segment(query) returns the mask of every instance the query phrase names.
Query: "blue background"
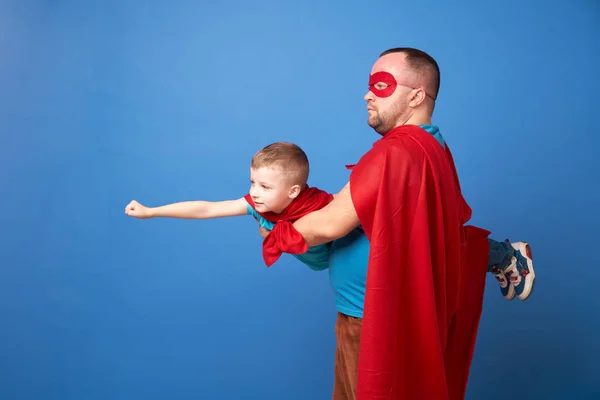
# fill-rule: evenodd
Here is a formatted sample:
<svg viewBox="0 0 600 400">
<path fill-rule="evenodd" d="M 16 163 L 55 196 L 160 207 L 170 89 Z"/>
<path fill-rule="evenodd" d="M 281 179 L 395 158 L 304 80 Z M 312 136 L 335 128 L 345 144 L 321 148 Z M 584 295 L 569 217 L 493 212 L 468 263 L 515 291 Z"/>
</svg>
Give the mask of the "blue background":
<svg viewBox="0 0 600 400">
<path fill-rule="evenodd" d="M 249 159 L 260 147 L 277 140 L 294 141 L 305 149 L 313 165 L 310 183 L 335 193 L 349 177 L 343 165 L 355 162 L 378 137 L 367 125 L 364 97 L 370 67 L 382 50 L 398 46 L 422 47 L 442 65 L 442 86 L 434 118 L 453 149 L 465 194 L 474 210 L 473 223 L 492 230 L 494 239 L 528 240 L 532 245 L 539 280 L 531 300 L 506 302 L 490 275 L 468 394 L 468 399 L 586 399 L 599 397 L 600 321 L 597 235 L 600 174 L 597 149 L 600 19 L 599 3 L 595 0 L 519 2 L 445 2 L 273 1 L 166 2 L 136 1 L 1 1 L 0 6 L 0 399 L 330 399 L 333 373 L 335 309 L 326 272 L 314 273 L 287 254 L 269 270 L 262 263 L 257 223 L 250 217 L 204 221 L 131 219 L 122 210 L 132 198 L 151 206 L 192 199 L 217 200 L 241 197 L 249 189 Z"/>
</svg>

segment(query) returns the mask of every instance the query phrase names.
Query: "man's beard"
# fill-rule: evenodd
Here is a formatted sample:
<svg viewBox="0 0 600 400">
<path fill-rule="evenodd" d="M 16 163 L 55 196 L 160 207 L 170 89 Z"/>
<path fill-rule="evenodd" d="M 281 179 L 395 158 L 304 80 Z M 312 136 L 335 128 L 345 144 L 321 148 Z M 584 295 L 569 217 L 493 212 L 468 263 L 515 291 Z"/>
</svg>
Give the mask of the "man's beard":
<svg viewBox="0 0 600 400">
<path fill-rule="evenodd" d="M 385 116 L 381 116 L 378 112 L 375 116 L 369 116 L 368 121 L 368 125 L 381 135 L 383 135 L 393 128 L 390 124 L 389 119 L 386 119 Z"/>
<path fill-rule="evenodd" d="M 394 108 L 388 109 L 386 113 L 381 113 L 380 111 L 376 111 L 374 115 L 369 115 L 368 121 L 368 125 L 374 129 L 378 133 L 383 136 L 399 125 L 400 120 L 403 125 L 410 117 L 407 106 L 399 103 L 397 103 Z"/>
</svg>

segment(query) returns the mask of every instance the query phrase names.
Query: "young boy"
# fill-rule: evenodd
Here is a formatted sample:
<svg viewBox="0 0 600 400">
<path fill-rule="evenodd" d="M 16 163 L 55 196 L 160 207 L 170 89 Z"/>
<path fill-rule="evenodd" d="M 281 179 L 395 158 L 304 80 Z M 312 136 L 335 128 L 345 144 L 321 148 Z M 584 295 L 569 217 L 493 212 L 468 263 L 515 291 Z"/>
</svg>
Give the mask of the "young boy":
<svg viewBox="0 0 600 400">
<path fill-rule="evenodd" d="M 312 269 L 318 271 L 328 268 L 329 253 L 331 248 L 331 243 L 308 248 L 301 237 L 294 237 L 275 223 L 279 220 L 293 222 L 306 214 L 323 207 L 333 199 L 333 195 L 307 185 L 309 170 L 309 163 L 306 155 L 300 147 L 291 143 L 279 142 L 267 146 L 256 153 L 251 160 L 250 173 L 251 186 L 248 194 L 238 199 L 214 202 L 202 201 L 186 201 L 155 207 L 147 207 L 134 200 L 125 207 L 125 214 L 140 219 L 161 217 L 191 219 L 202 219 L 252 215 L 259 223 L 261 227 L 271 231 L 263 243 L 263 256 L 267 265 L 274 263 L 281 254 L 276 248 L 274 241 L 285 244 L 283 248 Z M 509 243 L 489 239 L 488 271 L 492 273 L 500 284 L 501 292 L 506 299 L 512 300 L 516 294 L 520 300 L 526 300 L 532 291 L 534 276 L 530 247 L 526 242 Z M 366 272 L 368 259 L 364 259 L 364 268 Z M 355 233 L 362 231 L 360 226 Z"/>
</svg>

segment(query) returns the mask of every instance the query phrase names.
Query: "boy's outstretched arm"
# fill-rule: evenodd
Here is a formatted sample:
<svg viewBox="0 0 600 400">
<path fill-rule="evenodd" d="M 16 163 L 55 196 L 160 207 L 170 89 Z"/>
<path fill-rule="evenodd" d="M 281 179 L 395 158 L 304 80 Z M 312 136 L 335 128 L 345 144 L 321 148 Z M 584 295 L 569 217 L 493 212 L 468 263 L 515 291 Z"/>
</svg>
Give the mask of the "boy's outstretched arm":
<svg viewBox="0 0 600 400">
<path fill-rule="evenodd" d="M 239 199 L 213 202 L 205 201 L 189 201 L 174 203 L 156 207 L 147 207 L 134 200 L 129 203 L 125 208 L 125 214 L 140 219 L 154 218 L 158 217 L 188 219 L 203 219 L 229 217 L 247 215 L 247 201 L 243 198 Z"/>
</svg>

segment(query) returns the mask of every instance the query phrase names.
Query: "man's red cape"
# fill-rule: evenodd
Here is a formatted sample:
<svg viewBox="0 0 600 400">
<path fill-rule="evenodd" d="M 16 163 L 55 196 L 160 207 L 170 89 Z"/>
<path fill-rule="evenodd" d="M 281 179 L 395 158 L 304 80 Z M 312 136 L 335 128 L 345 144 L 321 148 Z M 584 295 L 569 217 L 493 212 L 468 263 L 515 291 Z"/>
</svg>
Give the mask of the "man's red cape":
<svg viewBox="0 0 600 400">
<path fill-rule="evenodd" d="M 273 229 L 263 242 L 263 258 L 267 266 L 270 266 L 277 261 L 283 252 L 294 254 L 302 254 L 309 250 L 303 237 L 293 228 L 292 223 L 298 219 L 311 212 L 315 211 L 324 207 L 333 200 L 333 195 L 317 188 L 307 186 L 301 191 L 299 195 L 280 215 L 272 212 L 261 213 L 257 211 L 257 213 L 267 220 L 275 223 Z M 255 209 L 255 205 L 250 195 L 246 194 L 244 197 L 251 207 Z"/>
<path fill-rule="evenodd" d="M 432 135 L 417 126 L 410 125 L 395 128 L 384 136 L 351 168 L 350 187 L 353 204 L 370 245 L 358 370 L 357 400 L 406 400 L 410 399 L 455 400 L 464 398 L 482 307 L 488 255 L 488 231 L 464 224 L 471 218 L 471 210 L 462 195 L 452 155 L 448 147 L 444 150 Z"/>
<path fill-rule="evenodd" d="M 453 400 L 464 399 L 482 307 L 488 255 L 488 231 L 476 227 L 463 225 L 471 218 L 471 210 L 462 195 L 452 155 L 448 147 L 444 150 L 431 134 L 416 126 L 401 126 L 389 132 L 351 168 L 350 185 L 353 203 L 370 245 L 358 371 L 357 400 L 407 400 L 418 399 Z M 312 188 L 295 200 L 290 208 L 281 215 L 266 213 L 260 215 L 277 224 L 263 243 L 263 255 L 268 266 L 276 261 L 283 251 L 298 255 L 308 249 L 301 235 L 293 228 L 292 223 L 303 215 L 323 207 L 332 200 L 332 195 Z M 250 205 L 254 206 L 250 196 L 245 196 Z"/>
</svg>

